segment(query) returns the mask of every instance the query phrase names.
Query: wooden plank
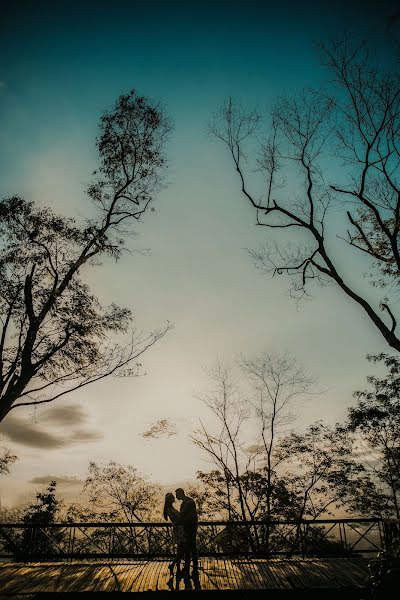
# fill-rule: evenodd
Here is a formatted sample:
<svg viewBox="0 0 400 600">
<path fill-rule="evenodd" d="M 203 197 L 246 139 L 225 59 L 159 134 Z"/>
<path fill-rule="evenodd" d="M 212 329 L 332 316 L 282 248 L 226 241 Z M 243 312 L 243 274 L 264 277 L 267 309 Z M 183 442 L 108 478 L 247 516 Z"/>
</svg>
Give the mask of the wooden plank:
<svg viewBox="0 0 400 600">
<path fill-rule="evenodd" d="M 238 589 L 238 582 L 236 576 L 236 567 L 233 560 L 227 559 L 225 561 L 225 565 L 229 579 L 230 585 L 230 589 Z"/>
<path fill-rule="evenodd" d="M 121 585 L 118 577 L 119 565 L 115 563 L 110 563 L 105 566 L 106 569 L 105 572 L 103 570 L 103 579 L 101 589 L 102 592 L 107 592 L 114 591 L 121 592 Z"/>
<path fill-rule="evenodd" d="M 114 588 L 115 591 L 123 592 L 127 586 L 127 581 L 131 575 L 132 569 L 135 569 L 135 566 L 131 563 L 124 561 L 116 564 L 116 569 L 115 573 L 118 581 L 115 585 Z"/>
<path fill-rule="evenodd" d="M 146 591 L 155 591 L 156 587 L 156 582 L 154 579 L 154 568 L 157 561 L 149 560 L 144 568 L 143 575 L 140 582 L 140 586 L 137 590 L 141 592 Z"/>
<path fill-rule="evenodd" d="M 257 583 L 254 579 L 254 576 L 252 570 L 250 561 L 247 559 L 241 559 L 240 562 L 238 561 L 238 565 L 241 578 L 240 584 L 240 589 L 257 589 Z"/>
<path fill-rule="evenodd" d="M 115 567 L 115 578 L 113 591 L 122 592 L 124 584 L 125 574 L 129 568 L 130 568 L 128 564 L 124 563 L 116 563 L 114 569 Z"/>
<path fill-rule="evenodd" d="M 164 579 L 164 574 L 163 576 L 165 563 L 169 564 L 166 562 L 168 561 L 163 561 L 159 560 L 158 562 L 157 560 L 157 569 L 155 574 L 156 580 L 156 591 L 159 591 L 169 589 L 166 585 L 166 581 Z M 169 579 L 169 571 L 167 567 L 167 576 Z"/>
<path fill-rule="evenodd" d="M 222 568 L 222 560 L 218 558 L 215 558 L 213 562 L 212 569 L 214 575 L 217 588 L 219 590 L 223 589 L 224 585 L 223 577 L 224 575 Z"/>
<path fill-rule="evenodd" d="M 224 590 L 234 589 L 234 587 L 231 580 L 229 570 L 227 567 L 227 562 L 226 560 L 222 558 L 219 562 L 220 563 L 221 575 L 221 585 Z"/>
<path fill-rule="evenodd" d="M 265 579 L 262 570 L 262 565 L 263 561 L 259 559 L 252 559 L 251 564 L 251 565 L 253 572 L 253 577 L 257 585 L 257 589 L 266 589 L 267 587 Z"/>
<path fill-rule="evenodd" d="M 262 566 L 262 571 L 265 583 L 267 589 L 278 589 L 280 586 L 279 580 L 278 582 L 275 575 L 271 567 L 271 561 L 263 561 Z"/>
<path fill-rule="evenodd" d="M 21 564 L 8 563 L 2 567 L 0 574 L 1 586 L 2 592 L 7 593 L 12 593 L 12 589 L 16 588 L 15 587 L 15 576 L 21 568 Z"/>
<path fill-rule="evenodd" d="M 108 571 L 107 565 L 101 563 L 97 565 L 96 564 L 96 568 L 93 573 L 93 586 L 91 590 L 93 592 L 103 592 L 104 580 L 107 577 Z"/>
<path fill-rule="evenodd" d="M 320 588 L 328 588 L 337 587 L 337 581 L 332 573 L 329 563 L 326 561 L 316 560 L 312 562 L 321 583 Z"/>
<path fill-rule="evenodd" d="M 136 569 L 136 575 L 132 581 L 132 585 L 130 589 L 131 592 L 135 592 L 139 591 L 141 582 L 143 578 L 144 572 L 148 562 L 147 560 L 143 560 L 141 565 Z"/>
<path fill-rule="evenodd" d="M 351 562 L 340 561 L 332 561 L 331 566 L 332 571 L 340 582 L 344 581 L 342 585 L 357 587 L 366 587 L 368 580 L 368 576 L 367 572 L 357 569 L 355 564 Z"/>
<path fill-rule="evenodd" d="M 23 565 L 19 564 L 18 568 L 13 574 L 13 576 L 6 581 L 6 585 L 2 592 L 10 593 L 17 594 L 15 593 L 25 592 L 26 585 L 29 581 L 29 577 L 30 569 L 27 565 Z"/>
<path fill-rule="evenodd" d="M 260 582 L 258 576 L 257 578 L 256 570 L 254 564 L 254 560 L 249 558 L 246 562 L 247 576 L 249 579 L 250 584 L 251 582 L 251 589 L 254 589 L 258 590 Z"/>
<path fill-rule="evenodd" d="M 29 586 L 26 590 L 38 592 L 44 591 L 53 593 L 58 591 L 63 592 L 75 583 L 74 575 L 77 580 L 79 572 L 76 566 L 71 566 L 64 563 L 59 563 L 57 564 L 48 564 L 43 567 L 34 566 L 32 570 L 30 577 L 37 582 L 37 584 L 34 590 Z M 43 569 L 45 569 L 44 577 L 41 577 Z M 81 572 L 84 567 L 81 567 Z"/>
<path fill-rule="evenodd" d="M 207 585 L 206 564 L 206 560 L 203 556 L 199 562 L 199 581 L 201 589 L 208 589 Z"/>
<path fill-rule="evenodd" d="M 320 578 L 317 571 L 314 567 L 312 561 L 300 560 L 296 562 L 298 570 L 299 576 L 301 580 L 303 588 L 317 588 L 321 587 L 321 583 Z"/>
<path fill-rule="evenodd" d="M 140 561 L 127 561 L 123 566 L 120 573 L 120 584 L 121 592 L 126 592 L 130 591 L 134 580 L 136 576 L 138 576 L 140 565 Z"/>
<path fill-rule="evenodd" d="M 85 565 L 85 569 L 81 579 L 79 582 L 79 588 L 78 585 L 70 587 L 72 592 L 92 592 L 96 584 L 95 575 L 97 572 L 99 567 L 97 565 L 89 564 Z"/>
<path fill-rule="evenodd" d="M 204 589 L 211 590 L 217 590 L 218 588 L 217 582 L 215 576 L 213 572 L 213 559 L 205 556 L 204 561 L 205 584 Z"/>
<path fill-rule="evenodd" d="M 293 589 L 286 577 L 284 569 L 282 567 L 282 559 L 272 559 L 269 563 L 269 568 L 271 575 L 275 580 L 276 584 L 276 589 Z"/>
<path fill-rule="evenodd" d="M 287 573 L 287 577 L 289 582 L 294 589 L 304 589 L 309 587 L 308 579 L 308 575 L 307 571 L 302 572 L 299 565 L 299 561 L 293 561 L 287 560 L 284 564 Z"/>
<path fill-rule="evenodd" d="M 132 565 L 124 582 L 123 591 L 126 592 L 134 591 L 138 579 L 140 578 L 143 566 L 142 561 L 135 561 Z"/>
</svg>

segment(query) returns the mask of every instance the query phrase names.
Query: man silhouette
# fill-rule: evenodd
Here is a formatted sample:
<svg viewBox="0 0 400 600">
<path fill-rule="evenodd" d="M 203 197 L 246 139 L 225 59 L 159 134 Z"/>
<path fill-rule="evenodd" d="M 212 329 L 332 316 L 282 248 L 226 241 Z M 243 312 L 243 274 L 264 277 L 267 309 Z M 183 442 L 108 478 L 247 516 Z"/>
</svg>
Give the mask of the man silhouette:
<svg viewBox="0 0 400 600">
<path fill-rule="evenodd" d="M 198 521 L 198 517 L 196 505 L 193 499 L 187 496 L 182 488 L 175 489 L 176 498 L 182 502 L 181 504 L 180 513 L 183 523 L 185 534 L 185 555 L 183 572 L 189 574 L 190 561 L 192 558 L 192 565 L 193 567 L 192 576 L 198 574 L 198 560 L 196 540 Z"/>
</svg>

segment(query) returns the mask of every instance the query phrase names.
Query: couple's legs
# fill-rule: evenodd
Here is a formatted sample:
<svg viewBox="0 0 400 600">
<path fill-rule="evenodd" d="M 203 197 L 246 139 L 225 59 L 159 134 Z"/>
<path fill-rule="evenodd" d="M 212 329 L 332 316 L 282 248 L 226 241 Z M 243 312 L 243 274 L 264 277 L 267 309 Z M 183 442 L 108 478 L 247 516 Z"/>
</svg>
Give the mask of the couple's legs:
<svg viewBox="0 0 400 600">
<path fill-rule="evenodd" d="M 190 561 L 192 558 L 192 567 L 194 572 L 197 572 L 198 568 L 198 557 L 196 541 L 197 530 L 197 526 L 185 529 L 186 540 L 185 547 L 185 557 L 184 570 L 189 572 Z"/>
<path fill-rule="evenodd" d="M 180 564 L 185 555 L 185 546 L 182 544 L 178 544 L 177 547 L 177 552 L 175 557 L 173 561 L 170 563 L 169 567 L 171 574 L 173 570 L 175 565 L 177 566 L 177 572 L 181 571 L 180 570 Z"/>
</svg>

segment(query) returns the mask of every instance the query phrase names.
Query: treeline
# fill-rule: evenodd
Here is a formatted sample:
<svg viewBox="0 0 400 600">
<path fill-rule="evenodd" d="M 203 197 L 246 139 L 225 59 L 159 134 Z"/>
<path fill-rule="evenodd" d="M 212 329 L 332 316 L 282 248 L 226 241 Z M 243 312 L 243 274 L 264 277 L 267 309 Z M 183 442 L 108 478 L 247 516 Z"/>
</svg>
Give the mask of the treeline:
<svg viewBox="0 0 400 600">
<path fill-rule="evenodd" d="M 348 409 L 346 421 L 331 427 L 319 420 L 300 431 L 295 429 L 296 411 L 309 396 L 316 393 L 314 381 L 306 375 L 293 358 L 285 354 L 266 353 L 253 359 L 244 359 L 238 365 L 240 377 L 233 368 L 217 364 L 210 372 L 212 389 L 200 398 L 210 410 L 210 424 L 200 421 L 200 427 L 191 435 L 193 443 L 201 449 L 211 462 L 210 470 L 197 472 L 196 480 L 187 490 L 196 501 L 201 520 L 222 520 L 237 524 L 214 532 L 211 538 L 208 531 L 199 529 L 199 545 L 208 547 L 211 539 L 216 548 L 232 551 L 275 552 L 297 552 L 306 547 L 308 552 L 342 552 L 339 540 L 326 536 L 325 528 L 317 523 L 304 533 L 299 524 L 282 533 L 274 520 L 312 521 L 338 514 L 354 517 L 400 517 L 400 359 L 387 355 L 368 356 L 370 361 L 387 367 L 383 377 L 368 376 L 369 388 L 354 393 L 355 403 Z M 125 466 L 112 461 L 106 464 L 91 462 L 78 501 L 67 506 L 57 494 L 57 481 L 52 481 L 28 506 L 1 510 L 0 522 L 18 522 L 24 525 L 39 524 L 33 547 L 30 528 L 23 528 L 16 541 L 12 530 L 2 542 L 3 548 L 14 553 L 47 553 L 66 544 L 66 531 L 50 528 L 55 522 L 121 522 L 132 524 L 162 521 L 163 494 L 160 486 L 150 481 L 133 466 Z M 128 528 L 118 543 L 129 552 L 157 552 L 173 546 L 168 530 L 153 530 L 151 548 L 137 529 Z M 85 535 L 86 542 L 107 549 L 109 531 L 99 528 Z M 16 458 L 8 453 L 2 463 L 3 473 Z M 252 521 L 261 521 L 263 526 L 253 525 Z"/>
<path fill-rule="evenodd" d="M 247 522 L 252 520 L 291 519 L 318 519 L 339 513 L 351 516 L 400 517 L 400 359 L 384 354 L 368 357 L 371 362 L 386 367 L 383 377 L 368 376 L 368 389 L 354 392 L 354 404 L 349 408 L 345 422 L 331 426 L 319 420 L 300 431 L 296 427 L 296 414 L 307 397 L 316 393 L 314 383 L 289 355 L 267 353 L 253 359 L 244 359 L 238 364 L 240 376 L 231 368 L 218 364 L 210 371 L 212 389 L 200 398 L 209 408 L 210 422 L 201 422 L 191 439 L 210 460 L 211 469 L 197 472 L 196 482 L 190 486 L 190 493 L 196 500 L 201 518 Z M 45 518 L 80 521 L 114 521 L 135 522 L 160 520 L 163 498 L 162 489 L 133 468 L 111 461 L 107 464 L 90 463 L 87 477 L 80 495 L 80 502 L 66 506 L 56 496 L 56 482 L 52 482 L 46 493 L 39 493 L 35 502 L 24 509 L 2 510 L 2 521 L 14 519 L 29 521 Z"/>
</svg>

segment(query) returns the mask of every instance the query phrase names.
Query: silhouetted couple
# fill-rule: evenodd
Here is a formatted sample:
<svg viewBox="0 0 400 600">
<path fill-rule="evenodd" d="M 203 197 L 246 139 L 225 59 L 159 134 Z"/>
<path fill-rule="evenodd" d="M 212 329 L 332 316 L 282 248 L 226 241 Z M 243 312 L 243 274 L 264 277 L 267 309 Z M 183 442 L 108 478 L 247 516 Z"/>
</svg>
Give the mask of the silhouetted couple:
<svg viewBox="0 0 400 600">
<path fill-rule="evenodd" d="M 171 521 L 174 525 L 173 530 L 173 539 L 177 549 L 175 558 L 169 566 L 170 573 L 173 575 L 175 564 L 177 568 L 177 574 L 185 575 L 189 575 L 190 563 L 192 559 L 192 577 L 198 575 L 198 559 L 196 541 L 198 518 L 196 505 L 193 499 L 185 495 L 184 491 L 181 487 L 175 490 L 176 498 L 181 501 L 181 506 L 179 512 L 173 505 L 175 498 L 173 493 L 167 493 L 165 497 L 164 514 L 164 518 Z M 182 559 L 184 559 L 184 564 L 182 572 L 180 569 L 180 564 Z"/>
</svg>

